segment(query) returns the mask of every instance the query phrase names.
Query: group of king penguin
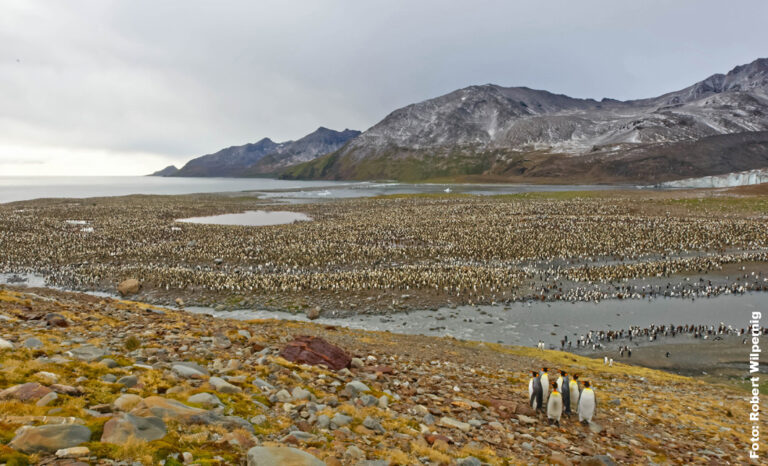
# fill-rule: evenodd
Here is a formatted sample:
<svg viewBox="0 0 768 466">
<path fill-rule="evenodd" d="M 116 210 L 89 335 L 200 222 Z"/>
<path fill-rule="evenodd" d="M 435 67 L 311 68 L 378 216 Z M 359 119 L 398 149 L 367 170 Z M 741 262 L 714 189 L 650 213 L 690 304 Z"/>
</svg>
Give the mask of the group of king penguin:
<svg viewBox="0 0 768 466">
<path fill-rule="evenodd" d="M 579 383 L 579 376 L 575 374 L 572 378 L 562 369 L 558 378 L 550 383 L 548 368 L 544 367 L 540 372 L 532 371 L 529 383 L 529 398 L 531 407 L 535 410 L 546 411 L 548 422 L 559 426 L 562 415 L 570 416 L 574 411 L 578 413 L 579 421 L 586 424 L 590 422 L 595 414 L 596 404 L 596 397 L 590 382 L 585 381 L 582 388 Z"/>
</svg>

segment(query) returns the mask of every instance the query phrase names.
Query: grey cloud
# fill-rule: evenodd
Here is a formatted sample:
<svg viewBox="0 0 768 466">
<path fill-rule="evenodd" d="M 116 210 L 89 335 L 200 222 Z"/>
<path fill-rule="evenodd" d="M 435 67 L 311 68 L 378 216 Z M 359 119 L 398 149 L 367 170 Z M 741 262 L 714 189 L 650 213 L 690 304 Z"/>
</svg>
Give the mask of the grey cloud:
<svg viewBox="0 0 768 466">
<path fill-rule="evenodd" d="M 319 127 L 366 129 L 395 108 L 473 84 L 523 85 L 581 97 L 641 98 L 680 88 L 713 74 L 766 55 L 768 2 L 743 0 L 728 8 L 715 1 L 561 1 L 537 2 L 485 1 L 461 2 L 429 1 L 224 1 L 171 0 L 73 1 L 8 0 L 0 4 L 0 100 L 0 146 L 28 145 L 152 153 L 180 162 L 196 155 L 269 136 L 276 140 L 295 139 Z"/>
</svg>

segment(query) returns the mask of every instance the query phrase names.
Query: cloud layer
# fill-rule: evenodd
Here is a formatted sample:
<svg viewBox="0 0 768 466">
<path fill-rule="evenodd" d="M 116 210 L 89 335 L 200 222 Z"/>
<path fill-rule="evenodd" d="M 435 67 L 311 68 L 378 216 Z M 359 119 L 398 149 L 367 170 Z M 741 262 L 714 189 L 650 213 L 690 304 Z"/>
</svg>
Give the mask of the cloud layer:
<svg viewBox="0 0 768 466">
<path fill-rule="evenodd" d="M 540 2 L 480 1 L 466 2 L 424 1 L 201 1 L 5 0 L 0 6 L 0 111 L 0 175 L 71 174 L 139 175 L 230 145 L 254 141 L 266 136 L 278 140 L 295 139 L 319 127 L 366 129 L 395 108 L 473 84 L 524 85 L 579 97 L 641 98 L 681 88 L 710 75 L 767 55 L 768 31 L 768 2 L 743 0 L 731 9 L 710 1 L 558 1 Z"/>
</svg>

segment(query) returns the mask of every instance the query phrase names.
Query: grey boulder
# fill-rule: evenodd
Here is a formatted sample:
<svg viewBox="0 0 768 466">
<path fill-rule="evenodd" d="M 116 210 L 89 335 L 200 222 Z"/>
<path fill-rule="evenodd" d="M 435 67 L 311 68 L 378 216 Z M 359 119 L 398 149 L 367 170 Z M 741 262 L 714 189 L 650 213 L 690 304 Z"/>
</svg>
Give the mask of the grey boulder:
<svg viewBox="0 0 768 466">
<path fill-rule="evenodd" d="M 249 450 L 247 454 L 247 466 L 253 466 L 325 466 L 324 462 L 304 451 L 288 447 L 254 447 Z"/>
</svg>

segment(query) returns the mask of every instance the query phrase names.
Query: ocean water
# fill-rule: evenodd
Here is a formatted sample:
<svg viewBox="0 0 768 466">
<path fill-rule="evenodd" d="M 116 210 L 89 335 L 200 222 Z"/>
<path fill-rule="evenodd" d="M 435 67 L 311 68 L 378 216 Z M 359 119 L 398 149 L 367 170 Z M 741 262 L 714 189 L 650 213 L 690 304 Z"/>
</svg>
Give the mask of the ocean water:
<svg viewBox="0 0 768 466">
<path fill-rule="evenodd" d="M 325 187 L 337 188 L 351 184 L 346 182 L 308 181 L 296 181 L 256 178 L 173 178 L 132 176 L 120 177 L 0 177 L 0 203 L 41 198 L 78 198 L 128 195 L 133 194 L 167 195 L 201 193 L 228 192 L 317 189 Z"/>
<path fill-rule="evenodd" d="M 0 177 L 0 203 L 4 203 L 41 198 L 79 198 L 128 195 L 133 194 L 166 195 L 200 193 L 237 192 L 250 192 L 266 198 L 296 202 L 307 202 L 326 199 L 364 197 L 393 194 L 435 193 L 449 192 L 485 195 L 546 191 L 627 189 L 638 189 L 634 186 L 544 185 L 501 184 L 423 184 L 370 182 L 297 181 L 262 178 L 175 178 L 153 177 Z"/>
</svg>

